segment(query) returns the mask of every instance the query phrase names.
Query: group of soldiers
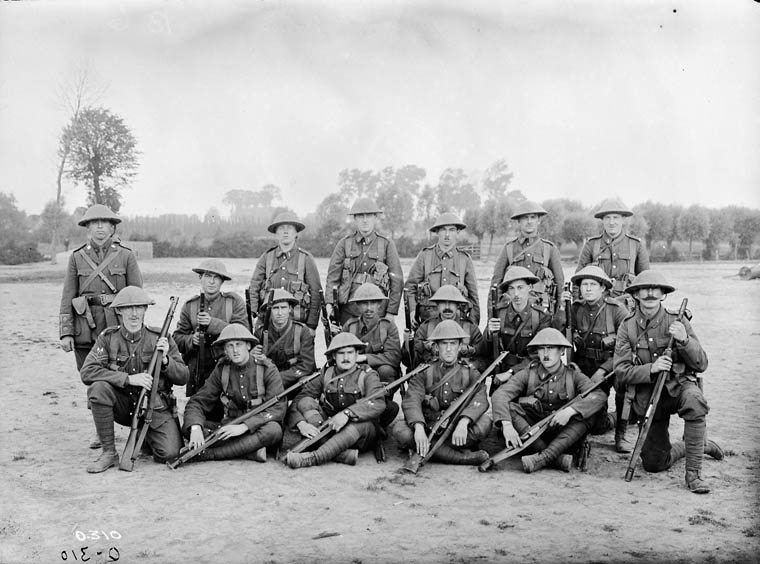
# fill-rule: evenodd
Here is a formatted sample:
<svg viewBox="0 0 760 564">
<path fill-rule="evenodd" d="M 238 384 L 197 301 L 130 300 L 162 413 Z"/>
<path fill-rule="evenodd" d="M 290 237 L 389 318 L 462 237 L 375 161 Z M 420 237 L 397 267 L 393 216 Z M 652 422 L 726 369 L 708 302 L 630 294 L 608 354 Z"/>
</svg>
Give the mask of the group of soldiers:
<svg viewBox="0 0 760 564">
<path fill-rule="evenodd" d="M 594 216 L 602 220 L 603 233 L 586 241 L 570 284 L 565 284 L 557 246 L 540 237 L 540 220 L 547 212 L 538 204 L 524 201 L 510 218 L 517 223 L 517 235 L 506 242 L 495 264 L 483 332 L 477 278 L 471 257 L 456 246 L 465 225 L 454 213 L 442 213 L 430 228 L 438 241 L 420 251 L 405 280 L 394 242 L 375 229 L 382 212 L 372 200 L 362 197 L 349 210 L 355 229 L 336 244 L 323 288 L 314 258 L 297 243 L 304 225 L 292 211 L 279 214 L 268 227 L 278 242 L 258 259 L 245 298 L 221 288 L 231 278 L 222 260 L 206 258 L 195 268 L 201 291 L 183 304 L 175 332 L 165 335 L 144 323 L 147 307 L 155 303 L 145 291 L 136 258 L 114 235 L 120 218 L 103 204 L 90 207 L 79 223 L 88 230 L 88 241 L 70 256 L 60 309 L 61 347 L 74 352 L 97 434 L 90 446 L 103 451 L 86 470 L 96 474 L 120 463 L 114 442 L 114 422 L 129 426 L 136 414 L 141 389 L 150 390 L 156 373 L 161 378 L 143 448 L 158 462 L 170 461 L 191 449 L 199 451 L 192 461 L 243 458 L 264 462 L 273 451 L 292 469 L 333 461 L 355 465 L 361 451 L 374 450 L 378 460 L 384 459 L 383 442 L 390 435 L 411 455 L 447 463 L 481 465 L 490 457 L 479 445 L 495 428 L 506 449 L 525 449 L 521 464 L 526 473 L 550 466 L 569 472 L 576 452 L 589 435 L 615 430 L 614 449 L 625 454 L 633 449 L 628 426 L 643 419 L 657 374 L 670 372 L 640 456 L 645 470 L 657 472 L 686 456 L 686 486 L 695 493 L 710 492 L 701 472 L 703 455 L 722 459 L 721 447 L 706 438 L 705 419 L 708 409 L 698 376 L 707 369 L 707 358 L 688 320 L 662 306 L 663 298 L 675 289 L 661 273 L 650 269 L 645 246 L 623 228 L 632 211 L 616 199 L 603 202 Z M 321 319 L 324 329 L 327 362 L 319 369 L 313 350 Z M 667 429 L 673 412 L 685 420 L 683 441 L 671 441 Z M 431 430 L 455 405 L 458 410 L 443 441 Z M 185 385 L 188 399 L 180 425 L 173 385 Z M 528 441 L 535 423 L 549 419 L 548 430 Z M 404 303 L 405 327 L 401 337 L 395 318 Z M 156 350 L 162 365 L 152 373 L 146 370 Z M 608 394 L 615 387 L 615 411 L 607 413 Z M 492 379 L 489 388 L 482 384 L 487 370 Z M 401 407 L 393 400 L 396 390 L 401 393 Z M 202 448 L 213 432 L 214 446 Z M 235 424 L 251 409 L 255 415 Z"/>
</svg>

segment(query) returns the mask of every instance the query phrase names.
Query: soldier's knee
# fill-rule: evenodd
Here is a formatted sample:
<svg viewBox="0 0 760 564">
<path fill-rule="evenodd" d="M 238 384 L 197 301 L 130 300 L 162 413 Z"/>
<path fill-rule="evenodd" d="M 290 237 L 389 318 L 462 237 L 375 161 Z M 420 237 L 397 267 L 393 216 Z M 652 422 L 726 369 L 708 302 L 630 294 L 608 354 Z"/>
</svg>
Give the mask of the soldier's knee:
<svg viewBox="0 0 760 564">
<path fill-rule="evenodd" d="M 648 472 L 655 473 L 666 470 L 670 467 L 669 450 L 665 451 L 658 449 L 649 449 L 641 452 L 642 467 Z"/>
<path fill-rule="evenodd" d="M 488 413 L 484 414 L 474 422 L 470 429 L 470 437 L 474 440 L 478 441 L 488 436 L 491 430 L 493 424 L 492 417 Z"/>
<path fill-rule="evenodd" d="M 709 411 L 709 406 L 701 390 L 695 385 L 686 389 L 683 393 L 679 406 L 678 412 L 679 416 L 685 420 L 692 421 L 697 421 L 705 418 Z"/>
<path fill-rule="evenodd" d="M 393 381 L 398 378 L 399 373 L 398 369 L 390 365 L 380 365 L 376 370 L 381 381 L 384 382 L 389 382 Z"/>
<path fill-rule="evenodd" d="M 309 397 L 304 397 L 297 403 L 296 408 L 304 417 L 307 412 L 315 411 L 319 412 L 319 404 L 317 400 L 313 398 Z"/>
<path fill-rule="evenodd" d="M 395 422 L 391 428 L 391 434 L 400 445 L 407 447 L 414 447 L 414 435 L 412 430 L 405 421 L 400 420 Z"/>
<path fill-rule="evenodd" d="M 264 446 L 271 446 L 280 442 L 283 436 L 282 428 L 280 424 L 274 421 L 270 421 L 257 430 L 257 432 L 261 441 Z"/>
<path fill-rule="evenodd" d="M 89 385 L 87 391 L 88 402 L 103 405 L 113 406 L 115 404 L 116 394 L 115 390 L 112 384 L 102 381 L 96 381 Z"/>
</svg>

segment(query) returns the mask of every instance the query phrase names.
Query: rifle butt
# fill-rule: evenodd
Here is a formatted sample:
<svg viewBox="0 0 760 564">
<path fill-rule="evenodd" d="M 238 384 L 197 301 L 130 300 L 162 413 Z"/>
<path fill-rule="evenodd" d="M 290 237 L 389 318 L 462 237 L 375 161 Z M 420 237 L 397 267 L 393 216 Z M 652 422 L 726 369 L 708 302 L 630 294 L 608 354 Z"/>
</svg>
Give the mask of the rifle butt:
<svg viewBox="0 0 760 564">
<path fill-rule="evenodd" d="M 490 458 L 488 458 L 488 459 L 478 466 L 478 471 L 482 473 L 484 473 L 488 471 L 495 465 L 494 461 Z"/>
<path fill-rule="evenodd" d="M 119 466 L 119 470 L 123 471 L 132 472 L 134 469 L 134 461 L 131 456 L 127 456 L 123 455 L 120 460 Z"/>
<path fill-rule="evenodd" d="M 634 475 L 635 470 L 635 466 L 633 467 L 629 466 L 626 471 L 625 476 L 624 478 L 626 482 L 631 482 Z"/>
<path fill-rule="evenodd" d="M 180 466 L 182 462 L 180 461 L 181 457 L 166 462 L 167 467 L 172 470 L 174 470 Z"/>
<path fill-rule="evenodd" d="M 408 459 L 402 466 L 401 469 L 416 475 L 419 469 L 423 459 L 419 454 L 415 452 Z"/>
</svg>

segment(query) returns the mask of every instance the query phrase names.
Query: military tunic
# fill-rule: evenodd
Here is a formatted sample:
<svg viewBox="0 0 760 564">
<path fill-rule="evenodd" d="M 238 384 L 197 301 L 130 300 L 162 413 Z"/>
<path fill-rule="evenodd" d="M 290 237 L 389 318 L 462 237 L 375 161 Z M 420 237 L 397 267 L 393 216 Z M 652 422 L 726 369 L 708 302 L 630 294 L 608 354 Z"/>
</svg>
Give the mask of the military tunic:
<svg viewBox="0 0 760 564">
<path fill-rule="evenodd" d="M 268 342 L 265 355 L 273 362 L 279 372 L 284 388 L 288 388 L 299 380 L 302 376 L 313 374 L 316 370 L 316 363 L 314 353 L 314 337 L 305 324 L 295 321 L 289 320 L 285 327 L 280 330 L 276 329 L 274 325 L 270 320 L 268 335 Z M 264 335 L 263 328 L 257 327 L 255 335 L 263 345 Z"/>
<path fill-rule="evenodd" d="M 390 300 L 382 305 L 381 314 L 387 313 L 398 315 L 403 284 L 403 274 L 398 254 L 394 242 L 381 234 L 373 232 L 365 238 L 357 231 L 340 240 L 334 250 L 329 263 L 325 287 L 326 303 L 333 304 L 333 288 L 338 288 L 338 305 L 340 309 L 340 323 L 344 323 L 352 317 L 358 317 L 360 313 L 356 304 L 348 302 L 358 287 L 365 282 L 373 283 L 379 286 Z M 379 268 L 378 263 L 387 266 L 387 273 L 383 274 Z"/>
<path fill-rule="evenodd" d="M 401 356 L 401 349 L 399 333 L 395 323 L 383 318 L 378 319 L 374 326 L 368 327 L 363 318 L 359 317 L 348 321 L 343 327 L 343 331 L 351 333 L 368 345 L 363 352 L 367 356 L 366 363 L 377 372 L 382 382 L 389 382 L 398 378 L 400 372 Z"/>
<path fill-rule="evenodd" d="M 106 327 L 118 325 L 118 320 L 113 311 L 106 306 L 112 302 L 115 295 L 126 286 L 142 286 L 143 282 L 141 273 L 135 257 L 131 250 L 121 245 L 118 239 L 111 237 L 100 247 L 93 243 L 89 242 L 74 250 L 69 257 L 64 282 L 59 314 L 59 334 L 61 338 L 69 336 L 74 338 L 75 353 L 78 371 L 81 367 L 96 338 Z M 106 261 L 106 265 L 102 270 L 103 277 L 97 275 L 87 283 L 99 266 Z"/>
<path fill-rule="evenodd" d="M 604 233 L 588 239 L 581 250 L 576 273 L 589 264 L 598 266 L 613 280 L 612 297 L 622 296 L 636 274 L 650 268 L 648 252 L 639 238 L 621 232 L 617 237 L 611 239 Z"/>
<path fill-rule="evenodd" d="M 435 303 L 430 303 L 429 298 L 443 285 L 454 285 L 469 302 L 469 317 L 477 325 L 480 321 L 480 312 L 477 279 L 474 266 L 468 253 L 456 248 L 444 253 L 437 244 L 423 249 L 417 256 L 412 266 L 404 285 L 407 293 L 417 306 L 413 311 L 417 309 L 419 321 L 423 321 L 437 316 L 437 307 Z"/>
<path fill-rule="evenodd" d="M 483 370 L 488 364 L 487 353 L 483 336 L 477 326 L 468 320 L 455 319 L 457 322 L 470 337 L 463 340 L 463 345 L 460 349 L 460 358 L 469 361 L 477 370 Z M 442 320 L 437 316 L 424 322 L 419 326 L 414 335 L 414 351 L 416 364 L 413 368 L 423 363 L 429 363 L 437 358 L 434 353 L 432 341 L 428 340 L 433 331 Z"/>
<path fill-rule="evenodd" d="M 311 254 L 296 244 L 289 252 L 282 251 L 278 245 L 269 249 L 259 259 L 254 270 L 249 286 L 252 312 L 261 313 L 261 308 L 266 302 L 269 290 L 281 288 L 293 295 L 299 301 L 294 307 L 294 319 L 304 323 L 314 331 L 319 323 L 321 305 L 320 294 L 322 287 L 315 260 Z"/>
<path fill-rule="evenodd" d="M 530 358 L 527 345 L 540 330 L 552 326 L 552 316 L 534 306 L 529 306 L 524 312 L 517 312 L 510 301 L 505 306 L 503 299 L 497 307 L 497 314 L 501 324 L 501 328 L 498 336 L 501 340 L 501 350 L 509 353 L 500 366 L 501 371 L 512 369 L 516 371 L 524 367 Z M 484 336 L 486 348 L 490 349 L 494 337 L 490 330 L 486 329 Z M 520 334 L 516 336 L 510 346 L 509 342 L 517 332 L 526 315 L 530 317 Z"/>
</svg>

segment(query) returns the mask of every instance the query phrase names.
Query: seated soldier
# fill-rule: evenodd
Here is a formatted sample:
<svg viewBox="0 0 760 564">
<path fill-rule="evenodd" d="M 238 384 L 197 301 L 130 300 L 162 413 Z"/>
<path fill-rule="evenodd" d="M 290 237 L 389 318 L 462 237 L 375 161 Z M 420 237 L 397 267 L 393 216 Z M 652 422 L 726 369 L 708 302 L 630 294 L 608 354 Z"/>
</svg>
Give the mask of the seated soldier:
<svg viewBox="0 0 760 564">
<path fill-rule="evenodd" d="M 322 368 L 322 374 L 302 387 L 292 404 L 289 419 L 303 438 L 314 438 L 318 433 L 318 429 L 327 418 L 331 418 L 330 426 L 334 433 L 314 451 L 299 453 L 288 452 L 284 461 L 292 468 L 298 468 L 319 465 L 332 460 L 351 465 L 357 464 L 359 452 L 374 448 L 377 437 L 376 420 L 385 410 L 385 401 L 382 393 L 375 399 L 357 403 L 360 399 L 382 391 L 383 387 L 376 372 L 367 365 L 357 363 L 357 357 L 366 345 L 351 333 L 338 333 L 325 353 L 333 359 Z"/>
<path fill-rule="evenodd" d="M 366 346 L 363 352 L 358 353 L 357 364 L 368 364 L 378 375 L 383 385 L 400 378 L 401 351 L 400 340 L 397 325 L 392 321 L 379 315 L 383 302 L 388 300 L 377 285 L 365 283 L 358 288 L 349 303 L 355 304 L 361 316 L 350 320 L 343 325 L 343 331 L 358 337 Z M 392 397 L 386 397 L 386 409 L 379 419 L 381 427 L 385 428 L 395 420 L 399 410 L 398 404 L 392 401 Z"/>
<path fill-rule="evenodd" d="M 563 349 L 571 346 L 562 333 L 552 327 L 540 331 L 527 345 L 537 352 L 539 360 L 535 360 L 518 372 L 497 389 L 492 398 L 492 411 L 496 427 L 501 429 L 507 448 L 515 448 L 522 445 L 521 437 L 531 426 L 554 413 L 553 420 L 545 433 L 530 446 L 538 453 L 522 456 L 523 469 L 527 474 L 549 465 L 570 472 L 573 457 L 567 453 L 575 443 L 585 435 L 592 425 L 594 416 L 606 405 L 606 394 L 597 389 L 570 407 L 565 404 L 594 385 L 573 363 L 567 366 L 562 362 Z"/>
<path fill-rule="evenodd" d="M 107 328 L 98 336 L 95 344 L 85 359 L 80 375 L 83 383 L 87 385 L 88 401 L 102 449 L 100 457 L 86 471 L 98 474 L 119 463 L 114 440 L 114 422 L 130 427 L 141 387 L 150 392 L 154 376 L 146 372 L 154 351 L 158 349 L 163 353 L 158 390 L 158 401 L 145 439 L 156 462 L 164 462 L 178 454 L 182 441 L 175 412 L 176 401 L 172 392 L 172 385 L 184 385 L 188 377 L 188 371 L 173 340 L 169 337 L 159 338 L 160 330 L 144 325 L 144 319 L 148 306 L 155 303 L 142 288 L 128 285 L 118 293 L 109 307 L 115 310 L 120 325 Z"/>
<path fill-rule="evenodd" d="M 532 286 L 540 279 L 525 267 L 511 266 L 507 270 L 499 288 L 503 295 L 496 307 L 497 317 L 489 319 L 487 329 L 484 334 L 487 349 L 491 350 L 494 337 L 500 339 L 500 349 L 509 353 L 500 366 L 501 373 L 495 375 L 492 381 L 491 394 L 497 386 L 529 363 L 528 343 L 540 330 L 550 327 L 552 323 L 551 316 L 532 302 Z"/>
<path fill-rule="evenodd" d="M 298 302 L 293 295 L 278 287 L 273 292 L 268 326 L 264 328 L 262 324 L 257 325 L 255 334 L 258 344 L 254 347 L 252 353 L 256 357 L 264 354 L 264 340 L 266 334 L 266 355 L 276 367 L 282 380 L 283 388 L 288 388 L 305 375 L 313 374 L 316 370 L 316 363 L 314 355 L 314 335 L 305 324 L 293 319 L 294 305 Z"/>
<path fill-rule="evenodd" d="M 189 438 L 188 448 L 192 449 L 203 445 L 206 435 L 220 428 L 222 443 L 218 443 L 195 456 L 189 461 L 215 460 L 245 458 L 259 462 L 266 462 L 266 447 L 277 445 L 282 437 L 282 422 L 286 409 L 286 399 L 281 400 L 267 410 L 250 418 L 243 423 L 231 425 L 230 421 L 283 392 L 283 386 L 277 370 L 268 359 L 251 355 L 251 349 L 258 341 L 243 324 L 231 324 L 223 329 L 213 346 L 224 346 L 224 355 L 200 390 L 188 400 L 184 413 L 183 434 Z M 220 423 L 207 418 L 219 401 L 224 405 L 224 416 Z"/>
<path fill-rule="evenodd" d="M 459 358 L 468 360 L 470 364 L 479 370 L 485 369 L 487 361 L 484 357 L 484 342 L 482 334 L 476 325 L 462 315 L 459 305 L 469 303 L 454 285 L 445 285 L 440 287 L 428 301 L 437 308 L 435 317 L 430 317 L 419 326 L 414 335 L 415 366 L 434 360 L 433 343 L 428 338 L 441 321 L 449 319 L 456 321 L 468 336 L 464 339 Z"/>
<path fill-rule="evenodd" d="M 397 421 L 393 427 L 393 433 L 400 446 L 415 450 L 421 456 L 425 457 L 431 447 L 428 435 L 433 426 L 445 411 L 479 376 L 479 372 L 465 361 L 459 359 L 460 348 L 468 335 L 454 320 L 443 320 L 436 327 L 429 338 L 434 344 L 435 359 L 428 368 L 412 377 L 402 403 L 405 421 Z M 485 389 L 482 385 L 465 408 L 458 420 L 449 423 L 456 426 L 449 438 L 437 448 L 431 459 L 450 464 L 479 465 L 489 457 L 484 450 L 472 451 L 491 430 L 491 419 L 488 413 L 488 400 Z"/>
</svg>

